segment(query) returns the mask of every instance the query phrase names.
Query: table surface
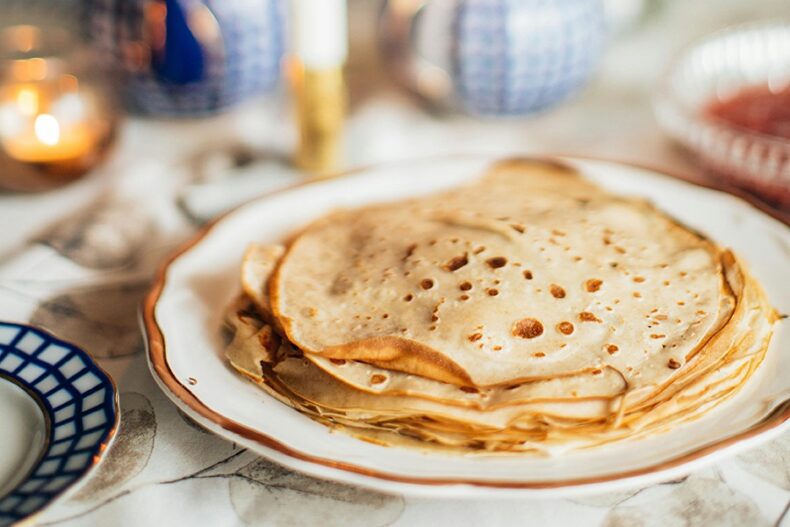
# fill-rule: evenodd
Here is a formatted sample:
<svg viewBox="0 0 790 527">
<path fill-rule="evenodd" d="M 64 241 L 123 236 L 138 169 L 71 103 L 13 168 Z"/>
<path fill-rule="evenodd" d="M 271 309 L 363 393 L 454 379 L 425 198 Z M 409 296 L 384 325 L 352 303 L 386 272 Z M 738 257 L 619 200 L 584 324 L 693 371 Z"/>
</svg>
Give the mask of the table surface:
<svg viewBox="0 0 790 527">
<path fill-rule="evenodd" d="M 32 195 L 0 194 L 0 320 L 32 321 L 85 348 L 110 372 L 119 386 L 122 417 L 116 440 L 99 468 L 78 490 L 47 509 L 35 522 L 45 525 L 149 525 L 154 518 L 175 525 L 299 525 L 348 526 L 525 525 L 790 525 L 790 432 L 754 450 L 676 480 L 649 487 L 569 499 L 430 500 L 380 494 L 292 473 L 205 431 L 181 414 L 155 385 L 146 364 L 135 311 L 159 262 L 209 218 L 248 197 L 301 178 L 287 161 L 296 139 L 286 95 L 276 94 L 214 118 L 187 122 L 129 119 L 124 125 L 118 146 L 108 163 L 89 177 L 58 191 Z M 729 23 L 790 13 L 787 1 L 669 0 L 637 29 L 614 39 L 596 76 L 582 95 L 554 111 L 526 120 L 482 120 L 432 113 L 395 88 L 367 42 L 373 35 L 374 1 L 352 2 L 351 110 L 346 135 L 346 161 L 351 166 L 459 152 L 512 153 L 565 152 L 632 161 L 695 178 L 706 177 L 657 130 L 649 107 L 650 94 L 672 54 L 694 38 Z"/>
</svg>

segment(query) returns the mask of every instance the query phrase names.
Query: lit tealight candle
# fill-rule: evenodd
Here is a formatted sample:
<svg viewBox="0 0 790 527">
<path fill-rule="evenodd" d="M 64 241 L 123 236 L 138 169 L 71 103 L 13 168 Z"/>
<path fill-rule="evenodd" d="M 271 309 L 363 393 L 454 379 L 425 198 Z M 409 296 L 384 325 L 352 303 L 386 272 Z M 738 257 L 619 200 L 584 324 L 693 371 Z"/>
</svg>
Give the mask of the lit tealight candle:
<svg viewBox="0 0 790 527">
<path fill-rule="evenodd" d="M 3 116 L 12 126 L 0 121 L 0 141 L 7 155 L 19 161 L 31 163 L 52 163 L 75 160 L 89 153 L 96 148 L 98 137 L 97 131 L 86 122 L 62 122 L 52 113 L 36 113 L 28 116 L 23 107 L 16 106 L 12 103 L 4 106 L 0 112 L 7 114 L 16 111 L 20 112 L 16 118 Z"/>
<path fill-rule="evenodd" d="M 86 86 L 69 70 L 70 63 L 61 58 L 31 56 L 47 34 L 29 26 L 21 26 L 3 34 L 4 51 L 9 57 L 3 66 L 3 76 L 0 85 L 0 160 L 2 167 L 0 186 L 22 190 L 46 188 L 82 175 L 100 160 L 112 137 L 116 120 L 115 116 L 97 94 L 96 87 L 89 82 Z"/>
</svg>

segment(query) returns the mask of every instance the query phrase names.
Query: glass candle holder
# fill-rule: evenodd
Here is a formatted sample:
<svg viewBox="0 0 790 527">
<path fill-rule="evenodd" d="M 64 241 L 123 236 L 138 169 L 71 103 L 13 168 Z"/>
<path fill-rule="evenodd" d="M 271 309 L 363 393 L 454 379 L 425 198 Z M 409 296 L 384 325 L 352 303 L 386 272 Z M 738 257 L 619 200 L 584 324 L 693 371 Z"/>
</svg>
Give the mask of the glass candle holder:
<svg viewBox="0 0 790 527">
<path fill-rule="evenodd" d="M 8 190 L 25 191 L 43 190 L 67 183 L 85 174 L 103 160 L 114 139 L 118 118 L 106 78 L 97 70 L 88 50 L 67 33 L 57 29 L 23 25 L 6 28 L 0 33 L 0 187 Z"/>
</svg>

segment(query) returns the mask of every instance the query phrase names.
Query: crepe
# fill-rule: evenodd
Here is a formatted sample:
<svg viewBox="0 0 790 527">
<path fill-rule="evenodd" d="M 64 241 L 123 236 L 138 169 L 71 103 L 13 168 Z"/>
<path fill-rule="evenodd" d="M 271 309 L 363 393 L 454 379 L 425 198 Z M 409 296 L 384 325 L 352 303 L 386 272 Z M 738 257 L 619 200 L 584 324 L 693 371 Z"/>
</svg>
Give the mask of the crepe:
<svg viewBox="0 0 790 527">
<path fill-rule="evenodd" d="M 733 254 L 675 221 L 642 200 L 612 196 L 561 164 L 534 160 L 512 160 L 495 165 L 477 182 L 439 195 L 330 213 L 300 230 L 282 245 L 251 245 L 242 261 L 242 294 L 229 311 L 227 321 L 234 335 L 227 352 L 231 364 L 279 399 L 318 420 L 378 443 L 397 444 L 402 436 L 450 449 L 527 452 L 586 447 L 660 432 L 699 416 L 734 394 L 762 361 L 777 317 L 759 286 Z"/>
<path fill-rule="evenodd" d="M 290 244 L 273 278 L 270 291 L 272 307 L 290 340 L 304 351 L 335 359 L 352 359 L 445 382 L 468 386 L 487 386 L 559 375 L 591 366 L 590 356 L 578 350 L 595 351 L 599 364 L 611 364 L 632 381 L 633 371 L 658 383 L 672 373 L 665 367 L 670 358 L 680 362 L 732 311 L 732 300 L 722 282 L 721 253 L 712 243 L 679 226 L 648 205 L 623 201 L 589 190 L 582 205 L 570 194 L 539 196 L 517 201 L 535 205 L 519 209 L 502 201 L 507 195 L 515 196 L 530 183 L 512 177 L 514 169 L 496 170 L 477 184 L 441 197 L 335 213 L 311 226 Z M 563 187 L 590 186 L 577 178 Z M 638 312 L 641 323 L 623 323 Z M 616 348 L 638 353 L 609 353 Z M 483 199 L 490 188 L 496 199 Z"/>
</svg>

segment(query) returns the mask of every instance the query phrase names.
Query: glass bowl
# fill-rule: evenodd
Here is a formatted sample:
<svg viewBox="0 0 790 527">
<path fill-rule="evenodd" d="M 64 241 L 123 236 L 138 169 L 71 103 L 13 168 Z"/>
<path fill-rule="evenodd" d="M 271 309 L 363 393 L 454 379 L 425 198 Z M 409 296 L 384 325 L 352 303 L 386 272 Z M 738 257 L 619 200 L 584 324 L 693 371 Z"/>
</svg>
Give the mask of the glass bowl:
<svg viewBox="0 0 790 527">
<path fill-rule="evenodd" d="M 784 210 L 790 209 L 790 140 L 777 136 L 761 134 L 706 114 L 705 110 L 710 104 L 728 99 L 751 87 L 767 87 L 775 93 L 790 85 L 790 22 L 772 22 L 747 24 L 720 31 L 697 42 L 680 55 L 670 67 L 654 99 L 654 110 L 658 122 L 664 131 L 695 155 L 701 164 L 723 182 L 733 184 L 746 189 Z"/>
</svg>

